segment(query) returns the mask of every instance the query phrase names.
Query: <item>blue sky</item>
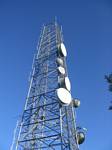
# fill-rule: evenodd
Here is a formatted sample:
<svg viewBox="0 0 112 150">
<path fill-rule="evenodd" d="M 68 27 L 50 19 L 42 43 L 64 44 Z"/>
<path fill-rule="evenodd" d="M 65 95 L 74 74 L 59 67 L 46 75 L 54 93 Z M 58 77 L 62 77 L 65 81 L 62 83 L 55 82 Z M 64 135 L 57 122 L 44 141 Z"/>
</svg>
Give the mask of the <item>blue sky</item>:
<svg viewBox="0 0 112 150">
<path fill-rule="evenodd" d="M 63 27 L 63 31 L 65 43 L 68 53 L 67 61 L 69 77 L 72 85 L 72 96 L 81 99 L 81 105 L 77 112 L 77 123 L 87 128 L 88 130 L 86 140 L 84 144 L 80 146 L 80 150 L 112 150 L 112 113 L 107 110 L 110 101 L 112 97 L 111 93 L 108 92 L 108 85 L 104 79 L 104 75 L 110 73 L 112 70 L 112 63 L 111 59 L 112 55 L 112 0 L 40 0 L 12 0 L 8 1 L 4 0 L 0 0 L 0 84 L 0 129 L 0 150 L 9 150 L 12 140 L 14 127 L 18 118 L 22 113 L 28 89 L 28 79 L 31 68 L 34 52 L 35 54 L 39 35 L 42 24 L 53 20 L 56 15 L 58 21 Z"/>
</svg>

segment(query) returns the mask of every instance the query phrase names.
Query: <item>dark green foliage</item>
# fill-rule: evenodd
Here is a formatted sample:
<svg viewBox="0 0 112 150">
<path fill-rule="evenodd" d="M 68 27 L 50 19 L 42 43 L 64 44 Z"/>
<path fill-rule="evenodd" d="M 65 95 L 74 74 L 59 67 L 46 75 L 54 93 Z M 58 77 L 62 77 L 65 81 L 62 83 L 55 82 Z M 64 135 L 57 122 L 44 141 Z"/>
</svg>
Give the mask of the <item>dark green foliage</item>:
<svg viewBox="0 0 112 150">
<path fill-rule="evenodd" d="M 105 75 L 105 79 L 106 79 L 109 85 L 109 88 L 108 88 L 111 93 L 112 91 L 112 73 L 108 75 Z M 110 105 L 108 109 L 108 110 L 112 110 L 112 105 Z"/>
<path fill-rule="evenodd" d="M 109 76 L 105 75 L 105 78 L 109 84 L 112 84 L 112 74 L 108 75 Z"/>
<path fill-rule="evenodd" d="M 112 104 L 111 107 L 110 105 L 108 109 L 111 110 L 112 110 Z"/>
<path fill-rule="evenodd" d="M 112 92 L 112 73 L 109 75 L 105 75 L 105 79 L 106 79 L 109 85 L 109 91 Z"/>
</svg>

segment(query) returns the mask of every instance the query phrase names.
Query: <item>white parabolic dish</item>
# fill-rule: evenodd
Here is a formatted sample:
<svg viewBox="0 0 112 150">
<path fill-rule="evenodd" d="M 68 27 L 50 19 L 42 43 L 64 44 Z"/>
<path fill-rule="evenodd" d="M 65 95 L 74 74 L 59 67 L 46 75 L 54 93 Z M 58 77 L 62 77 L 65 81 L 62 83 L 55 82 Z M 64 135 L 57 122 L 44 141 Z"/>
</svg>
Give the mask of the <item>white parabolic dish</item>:
<svg viewBox="0 0 112 150">
<path fill-rule="evenodd" d="M 61 67 L 58 67 L 59 74 L 60 73 L 64 75 L 65 73 L 65 69 L 64 68 L 60 66 Z"/>
<path fill-rule="evenodd" d="M 70 81 L 68 77 L 65 77 L 65 82 L 66 88 L 69 92 L 71 89 L 71 85 Z"/>
<path fill-rule="evenodd" d="M 58 89 L 57 90 L 57 95 L 59 99 L 61 102 L 61 103 L 69 105 L 71 103 L 72 99 L 71 94 L 64 88 L 60 88 Z"/>
<path fill-rule="evenodd" d="M 63 56 L 66 57 L 67 56 L 67 52 L 64 44 L 62 42 L 60 45 L 60 49 Z"/>
<path fill-rule="evenodd" d="M 58 65 L 64 66 L 62 65 L 64 64 L 62 59 L 61 58 L 57 58 L 56 63 L 57 61 Z"/>
<path fill-rule="evenodd" d="M 64 78 L 59 78 L 59 81 L 58 81 L 61 88 L 66 88 L 69 92 L 71 89 L 71 85 L 70 81 L 68 77 L 62 77 Z"/>
</svg>

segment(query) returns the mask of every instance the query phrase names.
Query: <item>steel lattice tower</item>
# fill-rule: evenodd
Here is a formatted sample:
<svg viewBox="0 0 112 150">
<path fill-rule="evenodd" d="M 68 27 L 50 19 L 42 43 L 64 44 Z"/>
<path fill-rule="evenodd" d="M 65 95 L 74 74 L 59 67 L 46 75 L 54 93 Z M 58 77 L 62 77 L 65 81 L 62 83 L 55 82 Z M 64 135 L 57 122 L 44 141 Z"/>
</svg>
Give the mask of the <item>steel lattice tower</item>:
<svg viewBox="0 0 112 150">
<path fill-rule="evenodd" d="M 61 104 L 58 96 L 57 95 L 56 91 L 59 87 L 59 69 L 58 71 L 57 57 L 59 57 L 57 51 L 59 45 L 64 42 L 63 40 L 62 31 L 59 25 L 55 22 L 44 25 L 42 29 L 38 46 L 38 52 L 35 56 L 33 65 L 30 85 L 28 93 L 24 110 L 21 121 L 18 127 L 17 128 L 17 135 L 15 135 L 15 145 L 13 142 L 13 146 L 12 149 L 15 150 L 79 150 L 78 145 L 77 139 L 75 117 L 74 112 L 73 103 L 68 104 L 70 105 L 65 105 Z M 63 61 L 65 70 L 65 74 L 64 76 L 68 76 L 67 72 L 66 61 L 66 57 L 64 57 L 60 56 L 60 57 Z M 63 76 L 62 73 L 60 76 Z"/>
</svg>

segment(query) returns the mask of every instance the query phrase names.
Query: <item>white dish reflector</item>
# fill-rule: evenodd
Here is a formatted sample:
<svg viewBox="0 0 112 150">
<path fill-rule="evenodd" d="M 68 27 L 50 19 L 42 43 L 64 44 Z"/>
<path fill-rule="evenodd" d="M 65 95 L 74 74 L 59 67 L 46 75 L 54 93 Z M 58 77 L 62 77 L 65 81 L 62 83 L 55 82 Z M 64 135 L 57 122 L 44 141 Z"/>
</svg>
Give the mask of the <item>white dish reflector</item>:
<svg viewBox="0 0 112 150">
<path fill-rule="evenodd" d="M 63 66 L 64 64 L 63 60 L 61 58 L 57 58 L 57 60 L 56 61 L 58 65 Z"/>
<path fill-rule="evenodd" d="M 68 77 L 65 77 L 65 82 L 66 88 L 69 92 L 71 89 L 71 85 L 70 81 Z"/>
<path fill-rule="evenodd" d="M 59 68 L 58 66 L 58 69 L 59 73 L 64 75 L 65 73 L 65 69 L 64 68 L 60 66 Z"/>
<path fill-rule="evenodd" d="M 64 44 L 62 42 L 59 46 L 59 50 L 62 55 L 62 56 L 66 57 L 67 56 L 67 52 Z"/>
<path fill-rule="evenodd" d="M 70 81 L 68 77 L 62 77 L 64 78 L 59 78 L 59 81 L 60 87 L 66 88 L 69 92 L 71 89 L 71 85 Z"/>
<path fill-rule="evenodd" d="M 64 88 L 60 88 L 58 89 L 57 90 L 57 95 L 59 99 L 61 102 L 62 103 L 68 105 L 71 103 L 72 99 L 71 94 Z"/>
</svg>

